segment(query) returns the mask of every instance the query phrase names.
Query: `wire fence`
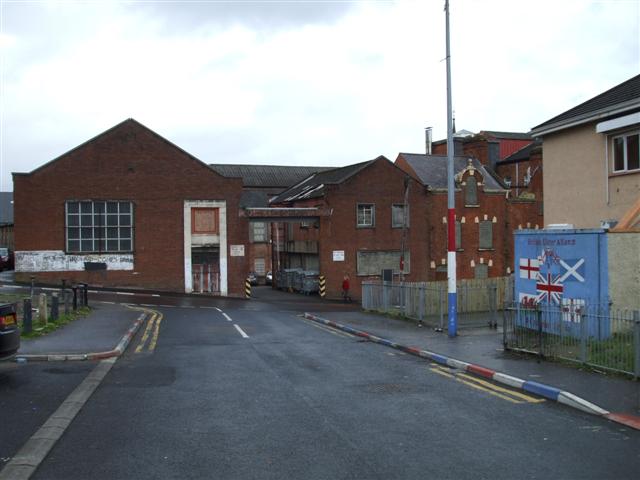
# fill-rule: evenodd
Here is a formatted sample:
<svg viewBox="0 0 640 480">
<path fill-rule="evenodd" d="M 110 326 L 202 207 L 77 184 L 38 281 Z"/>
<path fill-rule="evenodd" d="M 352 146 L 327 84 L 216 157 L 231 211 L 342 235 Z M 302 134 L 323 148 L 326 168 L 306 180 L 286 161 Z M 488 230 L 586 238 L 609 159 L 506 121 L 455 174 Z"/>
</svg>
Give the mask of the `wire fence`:
<svg viewBox="0 0 640 480">
<path fill-rule="evenodd" d="M 578 305 L 553 305 L 539 304 L 533 307 L 520 304 L 512 304 L 503 311 L 503 340 L 505 349 L 528 352 L 544 357 L 566 360 L 610 371 L 632 375 L 637 379 L 640 375 L 640 311 L 613 311 L 608 304 L 586 303 Z"/>
<path fill-rule="evenodd" d="M 367 310 L 405 317 L 438 329 L 443 329 L 447 322 L 448 308 L 447 282 L 405 282 L 399 283 L 375 281 L 362 283 L 362 308 Z M 458 327 L 497 326 L 503 306 L 513 301 L 513 282 L 510 276 L 478 280 L 462 280 L 457 285 Z"/>
</svg>

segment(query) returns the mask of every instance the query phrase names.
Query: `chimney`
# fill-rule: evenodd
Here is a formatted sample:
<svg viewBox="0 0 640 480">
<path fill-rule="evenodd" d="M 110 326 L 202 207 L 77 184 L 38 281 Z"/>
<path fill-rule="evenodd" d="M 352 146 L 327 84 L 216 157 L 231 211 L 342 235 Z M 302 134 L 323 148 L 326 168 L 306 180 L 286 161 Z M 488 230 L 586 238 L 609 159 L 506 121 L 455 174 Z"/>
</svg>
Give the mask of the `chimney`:
<svg viewBox="0 0 640 480">
<path fill-rule="evenodd" d="M 425 128 L 426 154 L 431 156 L 432 152 L 432 127 Z"/>
</svg>

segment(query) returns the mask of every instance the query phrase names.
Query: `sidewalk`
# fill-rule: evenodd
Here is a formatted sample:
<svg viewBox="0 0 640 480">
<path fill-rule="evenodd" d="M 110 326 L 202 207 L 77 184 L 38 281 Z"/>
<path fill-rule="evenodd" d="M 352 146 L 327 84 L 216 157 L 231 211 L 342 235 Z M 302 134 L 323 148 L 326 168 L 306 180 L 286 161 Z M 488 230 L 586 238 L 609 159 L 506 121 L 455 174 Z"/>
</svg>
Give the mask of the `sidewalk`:
<svg viewBox="0 0 640 480">
<path fill-rule="evenodd" d="M 534 356 L 522 355 L 503 351 L 501 332 L 487 328 L 475 329 L 459 329 L 457 338 L 449 339 L 446 332 L 438 333 L 427 327 L 417 327 L 414 323 L 361 312 L 342 312 L 310 312 L 318 316 L 404 345 L 426 350 L 469 363 L 475 364 L 513 376 L 549 385 L 570 392 L 612 412 L 640 415 L 640 382 L 618 377 L 581 370 L 576 366 L 564 365 L 548 361 L 538 361 Z"/>
<path fill-rule="evenodd" d="M 90 314 L 85 317 L 81 317 L 57 330 L 44 336 L 31 339 L 21 339 L 21 344 L 18 355 L 68 354 L 80 354 L 111 351 L 118 344 L 141 313 L 137 310 L 133 310 L 120 305 L 99 303 L 93 302 L 91 306 L 92 310 Z"/>
</svg>

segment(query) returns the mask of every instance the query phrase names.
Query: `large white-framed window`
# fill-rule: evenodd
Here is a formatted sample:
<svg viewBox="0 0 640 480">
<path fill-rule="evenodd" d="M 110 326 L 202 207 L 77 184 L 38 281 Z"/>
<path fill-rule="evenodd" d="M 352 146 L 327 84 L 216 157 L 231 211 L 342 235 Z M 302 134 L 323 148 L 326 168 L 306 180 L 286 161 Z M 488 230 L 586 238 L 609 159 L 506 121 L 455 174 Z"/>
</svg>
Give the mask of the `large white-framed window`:
<svg viewBox="0 0 640 480">
<path fill-rule="evenodd" d="M 357 206 L 357 228 L 367 228 L 375 226 L 375 204 L 370 204 L 359 203 Z"/>
<path fill-rule="evenodd" d="M 133 203 L 129 201 L 84 200 L 80 201 L 71 200 L 65 202 L 66 238 L 66 252 L 86 253 L 117 252 L 133 252 L 134 238 L 134 220 Z"/>
<path fill-rule="evenodd" d="M 612 169 L 613 173 L 621 173 L 640 170 L 640 131 L 637 130 L 618 135 L 612 137 L 613 167 Z"/>
</svg>

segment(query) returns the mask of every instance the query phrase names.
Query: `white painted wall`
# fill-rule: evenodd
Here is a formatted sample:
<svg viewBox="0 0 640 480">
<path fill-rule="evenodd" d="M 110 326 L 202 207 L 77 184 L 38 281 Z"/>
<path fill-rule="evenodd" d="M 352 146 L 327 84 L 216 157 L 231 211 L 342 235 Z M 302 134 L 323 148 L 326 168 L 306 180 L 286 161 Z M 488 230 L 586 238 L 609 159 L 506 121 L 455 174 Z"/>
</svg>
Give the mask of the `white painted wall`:
<svg viewBox="0 0 640 480">
<path fill-rule="evenodd" d="M 192 278 L 191 250 L 193 246 L 202 245 L 204 236 L 200 235 L 192 238 L 191 227 L 191 208 L 219 208 L 219 235 L 209 237 L 217 237 L 219 243 L 220 255 L 220 290 L 222 296 L 228 296 L 227 236 L 226 201 L 185 200 L 184 205 L 184 261 L 185 283 L 185 292 L 189 293 L 193 291 Z M 210 238 L 211 242 L 216 239 Z"/>
<path fill-rule="evenodd" d="M 15 268 L 16 272 L 53 272 L 76 271 L 85 271 L 84 263 L 88 262 L 105 263 L 110 271 L 118 270 L 131 271 L 134 269 L 134 254 L 67 254 L 63 251 L 52 250 L 48 251 L 15 251 Z"/>
</svg>

